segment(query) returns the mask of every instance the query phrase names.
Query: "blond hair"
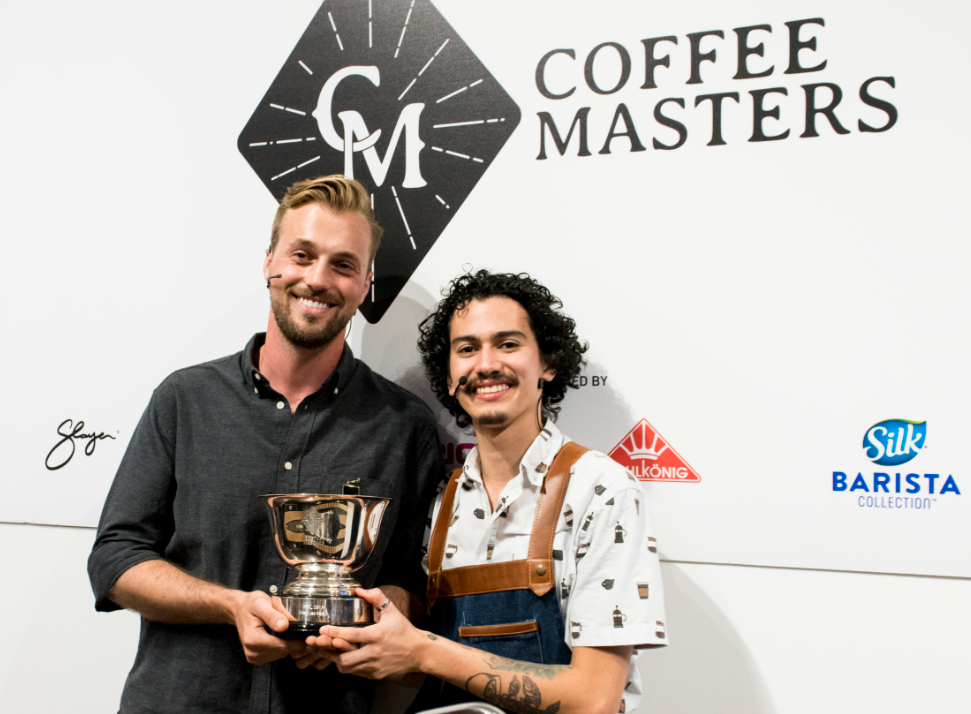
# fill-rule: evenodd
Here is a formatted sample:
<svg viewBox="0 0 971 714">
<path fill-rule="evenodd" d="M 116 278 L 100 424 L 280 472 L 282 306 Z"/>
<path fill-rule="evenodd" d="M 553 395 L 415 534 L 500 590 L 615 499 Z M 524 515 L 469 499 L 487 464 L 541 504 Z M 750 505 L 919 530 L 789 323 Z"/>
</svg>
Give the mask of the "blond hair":
<svg viewBox="0 0 971 714">
<path fill-rule="evenodd" d="M 318 203 L 328 206 L 338 213 L 359 213 L 365 218 L 370 229 L 371 239 L 371 248 L 370 263 L 373 261 L 380 245 L 383 230 L 375 219 L 369 195 L 363 185 L 355 180 L 338 174 L 300 181 L 291 185 L 281 202 L 273 221 L 269 252 L 273 252 L 277 244 L 282 220 L 288 211 L 311 203 Z"/>
</svg>

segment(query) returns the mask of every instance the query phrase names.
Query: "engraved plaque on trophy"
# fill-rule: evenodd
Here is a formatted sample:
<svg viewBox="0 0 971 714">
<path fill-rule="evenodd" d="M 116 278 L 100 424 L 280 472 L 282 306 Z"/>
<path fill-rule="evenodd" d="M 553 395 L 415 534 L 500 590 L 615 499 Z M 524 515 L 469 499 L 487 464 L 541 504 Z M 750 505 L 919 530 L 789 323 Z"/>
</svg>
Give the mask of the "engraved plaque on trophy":
<svg viewBox="0 0 971 714">
<path fill-rule="evenodd" d="M 373 624 L 372 606 L 354 593 L 359 584 L 350 574 L 363 566 L 377 541 L 381 520 L 390 499 L 349 494 L 342 495 L 320 494 L 273 494 L 261 496 L 269 516 L 275 545 L 281 558 L 298 573 L 297 578 L 285 587 L 280 596 L 285 609 L 296 618 L 283 633 L 269 631 L 276 636 L 289 639 L 302 639 L 309 635 L 317 635 L 322 625 L 359 627 Z"/>
</svg>

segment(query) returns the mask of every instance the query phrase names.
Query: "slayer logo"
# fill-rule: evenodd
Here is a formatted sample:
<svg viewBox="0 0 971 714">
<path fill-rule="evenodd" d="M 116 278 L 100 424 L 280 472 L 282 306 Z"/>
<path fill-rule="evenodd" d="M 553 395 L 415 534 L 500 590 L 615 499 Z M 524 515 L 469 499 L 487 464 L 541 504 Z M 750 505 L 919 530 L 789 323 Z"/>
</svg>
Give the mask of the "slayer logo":
<svg viewBox="0 0 971 714">
<path fill-rule="evenodd" d="M 338 172 L 361 181 L 370 191 L 378 220 L 386 232 L 373 267 L 375 275 L 371 294 L 360 310 L 372 324 L 380 319 L 454 216 L 519 123 L 520 109 L 428 0 L 329 0 L 322 5 L 240 135 L 237 148 L 278 201 L 293 182 Z"/>
<path fill-rule="evenodd" d="M 609 456 L 626 468 L 640 480 L 647 481 L 686 482 L 700 482 L 701 478 L 697 473 L 649 423 L 646 419 L 642 419 L 610 452 Z"/>
</svg>

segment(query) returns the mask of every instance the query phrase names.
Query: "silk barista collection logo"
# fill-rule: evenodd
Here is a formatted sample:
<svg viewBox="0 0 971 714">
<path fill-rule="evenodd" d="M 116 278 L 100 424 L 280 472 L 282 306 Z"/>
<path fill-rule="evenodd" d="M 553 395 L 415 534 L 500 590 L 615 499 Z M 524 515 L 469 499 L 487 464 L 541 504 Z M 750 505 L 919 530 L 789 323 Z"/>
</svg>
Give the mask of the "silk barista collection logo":
<svg viewBox="0 0 971 714">
<path fill-rule="evenodd" d="M 237 148 L 278 201 L 293 182 L 337 172 L 359 180 L 368 188 L 385 235 L 373 267 L 375 275 L 371 296 L 360 308 L 369 323 L 379 320 L 449 223 L 520 122 L 520 109 L 429 0 L 329 0 L 323 3 L 239 137 Z"/>
<path fill-rule="evenodd" d="M 896 88 L 894 76 L 872 76 L 850 90 L 859 96 L 844 100 L 843 86 L 832 81 L 804 81 L 811 78 L 830 79 L 828 69 L 826 23 L 822 16 L 785 22 L 783 28 L 767 23 L 741 27 L 647 37 L 638 43 L 602 42 L 585 53 L 569 47 L 551 49 L 541 56 L 535 70 L 535 86 L 544 99 L 556 102 L 573 97 L 586 105 L 578 109 L 538 111 L 539 147 L 537 160 L 545 160 L 554 150 L 563 156 L 591 157 L 591 148 L 602 156 L 617 151 L 675 150 L 694 140 L 711 147 L 729 143 L 722 128 L 731 127 L 728 139 L 742 141 L 736 127 L 745 127 L 748 142 L 771 142 L 789 139 L 889 131 L 899 118 L 897 108 L 884 98 Z M 715 87 L 732 91 L 712 91 L 710 69 L 715 65 L 729 64 L 734 71 L 730 86 Z M 697 137 L 688 137 L 689 112 L 707 112 L 711 119 L 710 130 Z M 645 92 L 633 107 L 607 99 L 631 84 Z M 778 66 L 766 60 L 766 45 L 774 56 L 788 56 L 785 66 Z M 587 124 L 605 128 L 607 133 L 592 135 Z M 612 67 L 609 71 L 596 69 L 601 65 Z"/>
<path fill-rule="evenodd" d="M 862 508 L 876 508 L 928 510 L 943 497 L 960 496 L 961 492 L 953 474 L 931 473 L 919 473 L 909 467 L 898 471 L 874 471 L 865 475 L 863 471 L 858 471 L 854 477 L 851 472 L 837 471 L 832 472 L 832 491 L 856 495 L 856 505 Z M 900 467 L 912 461 L 927 448 L 927 422 L 916 422 L 899 419 L 888 419 L 875 424 L 866 431 L 863 438 L 863 456 L 877 466 Z"/>
</svg>

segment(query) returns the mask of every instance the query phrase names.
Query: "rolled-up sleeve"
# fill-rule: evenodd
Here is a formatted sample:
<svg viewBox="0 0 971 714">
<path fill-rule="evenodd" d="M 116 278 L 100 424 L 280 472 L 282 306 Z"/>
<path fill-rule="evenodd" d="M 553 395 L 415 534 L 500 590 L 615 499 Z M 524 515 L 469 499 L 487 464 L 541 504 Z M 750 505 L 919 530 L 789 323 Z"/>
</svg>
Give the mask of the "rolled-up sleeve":
<svg viewBox="0 0 971 714">
<path fill-rule="evenodd" d="M 96 538 L 88 563 L 88 573 L 96 599 L 95 606 L 98 611 L 112 611 L 121 608 L 107 597 L 121 575 L 136 564 L 163 557 L 166 546 L 173 533 L 173 503 L 176 486 L 174 471 L 174 450 L 177 408 L 175 394 L 163 384 L 154 393 L 133 434 L 107 497 L 99 524 Z"/>
</svg>

